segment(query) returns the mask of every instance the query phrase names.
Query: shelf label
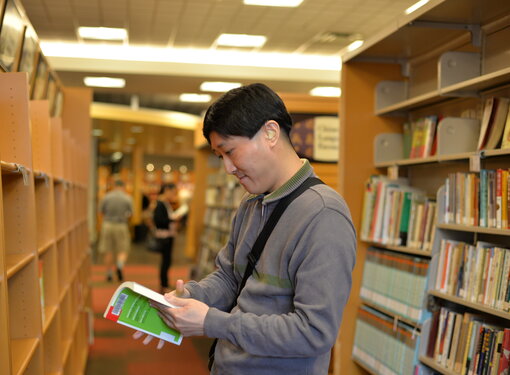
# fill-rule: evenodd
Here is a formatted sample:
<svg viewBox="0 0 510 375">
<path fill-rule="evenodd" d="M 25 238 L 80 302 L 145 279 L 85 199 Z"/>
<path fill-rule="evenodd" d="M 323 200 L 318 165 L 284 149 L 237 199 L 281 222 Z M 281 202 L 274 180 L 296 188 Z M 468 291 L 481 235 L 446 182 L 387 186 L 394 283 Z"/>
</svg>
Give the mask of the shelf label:
<svg viewBox="0 0 510 375">
<path fill-rule="evenodd" d="M 387 174 L 389 179 L 394 180 L 398 179 L 399 177 L 399 167 L 396 165 L 392 165 L 394 166 L 389 166 L 387 169 Z"/>
<path fill-rule="evenodd" d="M 469 159 L 469 166 L 470 172 L 480 172 L 481 166 L 480 158 L 480 154 L 474 154 L 476 155 L 471 155 Z"/>
</svg>

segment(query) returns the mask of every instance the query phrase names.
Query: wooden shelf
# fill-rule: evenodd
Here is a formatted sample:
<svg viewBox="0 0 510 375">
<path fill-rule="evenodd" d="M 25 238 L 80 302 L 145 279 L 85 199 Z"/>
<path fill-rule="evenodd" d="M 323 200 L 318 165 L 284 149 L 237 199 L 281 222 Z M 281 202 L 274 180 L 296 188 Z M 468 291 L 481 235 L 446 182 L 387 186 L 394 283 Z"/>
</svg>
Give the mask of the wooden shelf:
<svg viewBox="0 0 510 375">
<path fill-rule="evenodd" d="M 0 167 L 2 174 L 13 173 L 20 173 L 19 170 L 18 166 L 14 163 L 10 163 L 2 161 L 0 161 Z"/>
<path fill-rule="evenodd" d="M 49 327 L 53 322 L 56 316 L 56 314 L 58 310 L 58 306 L 46 306 L 44 309 L 44 314 L 45 318 L 43 324 L 43 334 L 47 331 Z"/>
<path fill-rule="evenodd" d="M 375 114 L 380 116 L 383 115 L 389 115 L 400 114 L 403 112 L 411 110 L 416 109 L 432 104 L 447 100 L 451 100 L 453 98 L 447 98 L 440 96 L 439 90 L 437 90 L 432 92 L 408 99 L 402 102 L 377 110 Z"/>
<path fill-rule="evenodd" d="M 86 190 L 90 147 L 89 133 L 90 128 L 89 108 L 91 100 L 91 91 L 87 89 L 64 89 L 63 119 L 55 120 L 57 131 L 66 132 L 66 137 L 53 137 L 47 100 L 29 102 L 27 78 L 25 73 L 0 73 L 0 122 L 2 126 L 0 145 L 3 160 L 0 164 L 0 276 L 0 337 L 1 361 L 12 360 L 0 365 L 2 375 L 34 374 L 65 373 L 80 373 L 84 371 L 88 344 L 80 335 L 70 336 L 68 353 L 73 353 L 71 366 L 66 367 L 60 357 L 61 326 L 73 322 L 71 315 L 77 316 L 77 307 L 72 306 L 73 299 L 78 296 L 74 291 L 74 286 L 85 281 L 72 279 L 87 274 L 77 272 L 91 265 L 85 258 L 88 242 L 87 233 L 76 226 L 87 221 L 87 199 L 77 199 L 69 189 Z M 62 234 L 65 257 L 65 269 L 61 268 L 57 257 L 58 247 L 56 228 L 57 219 Z M 53 181 L 52 159 L 55 161 L 57 175 L 62 178 L 61 184 Z M 68 151 L 65 155 L 68 174 L 63 174 L 63 153 L 58 151 L 65 147 Z M 60 303 L 59 287 L 64 292 L 65 306 Z M 80 309 L 91 302 L 80 300 Z M 54 356 L 48 361 L 47 354 L 53 351 Z M 65 299 L 65 292 L 71 293 L 71 298 Z M 66 277 L 57 280 L 63 272 Z M 61 198 L 57 205 L 54 197 Z M 72 174 L 74 182 L 68 182 Z M 73 139 L 81 139 L 79 144 Z"/>
<path fill-rule="evenodd" d="M 31 261 L 35 258 L 35 254 L 31 253 L 26 254 L 6 254 L 6 275 L 8 279 L 15 274 L 24 267 Z"/>
<path fill-rule="evenodd" d="M 494 235 L 505 236 L 510 236 L 510 229 L 503 229 L 489 228 L 474 226 L 470 226 L 454 224 L 447 224 L 441 223 L 443 224 L 436 224 L 438 229 L 444 229 L 448 230 L 457 231 L 477 233 L 481 233 Z"/>
<path fill-rule="evenodd" d="M 482 75 L 478 77 L 467 80 L 457 84 L 446 87 L 441 89 L 441 94 L 444 95 L 460 93 L 465 92 L 473 92 L 471 91 L 479 92 L 496 87 L 501 85 L 506 84 L 510 81 L 510 68 L 506 68 L 491 73 Z"/>
<path fill-rule="evenodd" d="M 414 255 L 418 255 L 426 257 L 431 257 L 431 252 L 409 247 L 399 246 L 381 244 L 376 242 L 368 241 L 366 241 L 369 245 L 380 248 L 397 252 L 402 253 Z"/>
<path fill-rule="evenodd" d="M 448 375 L 459 375 L 459 374 L 453 371 L 449 370 L 442 366 L 436 363 L 432 358 L 424 356 L 419 356 L 419 360 L 424 364 L 433 369 L 437 371 L 441 374 Z"/>
<path fill-rule="evenodd" d="M 370 374 L 373 375 L 379 375 L 378 372 L 377 372 L 361 361 L 355 358 L 352 358 L 353 362 L 354 362 L 364 370 Z"/>
<path fill-rule="evenodd" d="M 419 324 L 419 323 L 403 317 L 377 304 L 367 300 L 365 298 L 361 298 L 362 304 L 363 304 L 374 309 L 383 313 L 391 317 L 395 320 L 403 322 L 419 330 L 421 329 L 421 324 Z"/>
<path fill-rule="evenodd" d="M 38 248 L 38 252 L 39 256 L 43 255 L 44 253 L 48 251 L 49 248 L 53 245 L 54 245 L 55 241 L 53 240 L 49 240 L 49 241 Z"/>
<path fill-rule="evenodd" d="M 13 375 L 18 374 L 23 374 L 29 363 L 40 341 L 38 338 L 28 338 L 24 339 L 11 339 L 12 366 L 12 371 Z"/>
<path fill-rule="evenodd" d="M 385 168 L 395 166 L 406 166 L 421 165 L 425 164 L 446 162 L 457 161 L 465 161 L 469 160 L 473 156 L 479 155 L 482 158 L 488 158 L 506 156 L 510 155 L 510 149 L 496 149 L 494 150 L 484 150 L 473 152 L 456 154 L 446 155 L 433 156 L 425 158 L 405 159 L 389 161 L 375 164 L 375 168 Z"/>
<path fill-rule="evenodd" d="M 453 296 L 440 292 L 436 290 L 430 290 L 428 293 L 433 296 L 461 305 L 465 306 L 478 311 L 494 316 L 505 319 L 510 321 L 510 313 L 477 303 L 470 302 L 459 297 Z"/>
</svg>

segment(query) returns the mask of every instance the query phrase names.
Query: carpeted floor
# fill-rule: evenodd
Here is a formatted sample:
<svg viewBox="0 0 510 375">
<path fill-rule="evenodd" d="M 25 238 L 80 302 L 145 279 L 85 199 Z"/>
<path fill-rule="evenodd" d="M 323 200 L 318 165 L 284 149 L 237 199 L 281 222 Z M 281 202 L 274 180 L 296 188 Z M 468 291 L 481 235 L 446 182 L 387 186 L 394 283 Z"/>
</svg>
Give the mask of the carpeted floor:
<svg viewBox="0 0 510 375">
<path fill-rule="evenodd" d="M 209 373 L 207 369 L 207 354 L 212 340 L 205 338 L 184 338 L 180 346 L 167 343 L 161 350 L 156 350 L 156 340 L 148 345 L 143 345 L 141 341 L 132 339 L 133 330 L 105 319 L 102 316 L 111 296 L 119 283 L 105 281 L 105 267 L 99 264 L 94 264 L 92 268 L 92 306 L 94 313 L 94 341 L 90 348 L 85 375 L 129 375 L 154 374 L 205 375 Z M 134 244 L 124 271 L 125 280 L 135 281 L 158 291 L 158 273 L 159 255 L 150 253 L 141 246 Z M 189 279 L 191 264 L 184 258 L 182 242 L 176 241 L 174 252 L 174 264 L 170 271 L 170 284 L 175 285 L 176 278 Z"/>
</svg>

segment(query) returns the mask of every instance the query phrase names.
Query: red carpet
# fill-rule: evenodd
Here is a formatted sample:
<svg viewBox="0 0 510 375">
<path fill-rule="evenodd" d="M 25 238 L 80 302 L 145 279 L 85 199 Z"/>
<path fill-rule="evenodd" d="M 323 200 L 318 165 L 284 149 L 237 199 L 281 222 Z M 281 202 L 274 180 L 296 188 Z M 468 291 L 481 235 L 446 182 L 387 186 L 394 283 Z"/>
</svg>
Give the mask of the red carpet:
<svg viewBox="0 0 510 375">
<path fill-rule="evenodd" d="M 184 338 L 180 346 L 167 343 L 161 350 L 156 350 L 156 340 L 148 345 L 142 345 L 142 339 L 136 340 L 132 339 L 133 330 L 105 319 L 102 316 L 105 308 L 118 284 L 117 282 L 109 283 L 105 282 L 105 267 L 96 264 L 92 268 L 92 306 L 95 318 L 94 325 L 94 343 L 90 348 L 86 371 L 86 375 L 125 375 L 155 374 L 208 375 L 206 355 L 210 340 L 203 338 Z M 155 290 L 158 290 L 158 271 L 156 266 L 146 265 L 126 265 L 124 275 L 126 280 L 135 281 Z M 175 285 L 176 278 L 189 279 L 189 266 L 179 266 L 171 268 L 170 277 L 170 284 Z"/>
</svg>

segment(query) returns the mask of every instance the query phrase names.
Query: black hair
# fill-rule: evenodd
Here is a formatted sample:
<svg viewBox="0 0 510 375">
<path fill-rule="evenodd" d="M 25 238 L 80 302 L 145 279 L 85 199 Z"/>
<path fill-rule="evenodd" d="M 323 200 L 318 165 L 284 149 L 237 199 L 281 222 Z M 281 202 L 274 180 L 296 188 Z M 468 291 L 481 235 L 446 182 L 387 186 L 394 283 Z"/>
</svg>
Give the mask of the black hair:
<svg viewBox="0 0 510 375">
<path fill-rule="evenodd" d="M 222 96 L 209 107 L 205 115 L 203 129 L 203 135 L 210 144 L 210 136 L 211 132 L 215 132 L 224 137 L 235 136 L 243 136 L 251 139 L 267 121 L 272 120 L 276 121 L 287 136 L 289 136 L 292 125 L 292 120 L 281 98 L 272 90 L 267 86 L 261 83 L 256 83 L 236 88 L 229 91 Z"/>
<path fill-rule="evenodd" d="M 166 190 L 172 190 L 177 188 L 177 186 L 173 183 L 166 183 L 161 186 L 159 194 L 163 194 Z"/>
<path fill-rule="evenodd" d="M 117 178 L 114 182 L 114 186 L 118 187 L 122 187 L 125 186 L 124 182 L 122 180 L 118 179 Z"/>
</svg>

